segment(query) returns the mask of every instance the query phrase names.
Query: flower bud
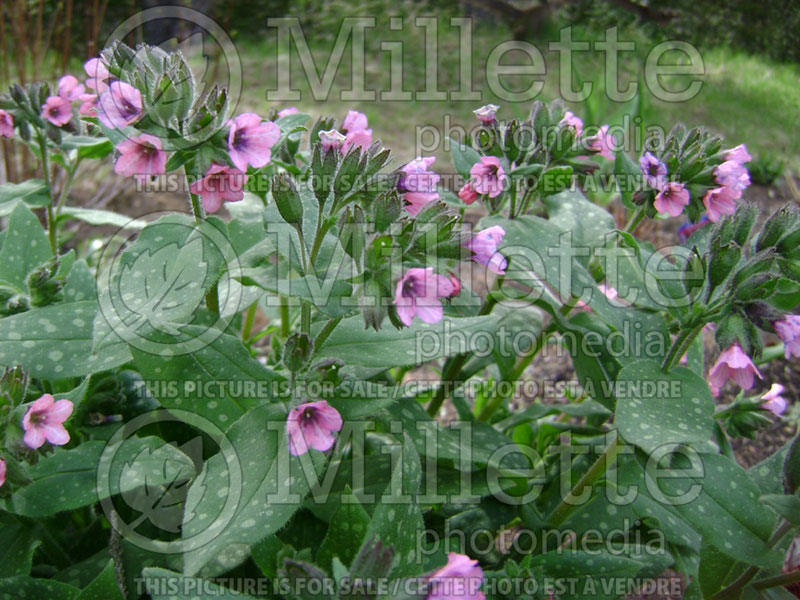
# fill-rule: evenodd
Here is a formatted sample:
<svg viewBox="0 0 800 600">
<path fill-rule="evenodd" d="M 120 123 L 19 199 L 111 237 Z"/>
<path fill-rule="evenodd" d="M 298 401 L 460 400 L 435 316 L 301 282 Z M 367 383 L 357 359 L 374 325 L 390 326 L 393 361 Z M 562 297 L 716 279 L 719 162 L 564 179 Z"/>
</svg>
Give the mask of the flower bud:
<svg viewBox="0 0 800 600">
<path fill-rule="evenodd" d="M 279 213 L 287 223 L 294 225 L 301 225 L 303 216 L 303 207 L 297 190 L 289 175 L 282 173 L 273 179 L 272 193 L 276 203 Z"/>
<path fill-rule="evenodd" d="M 286 341 L 283 352 L 283 361 L 286 368 L 293 372 L 301 371 L 312 355 L 314 346 L 313 341 L 309 335 L 304 333 L 296 333 L 289 336 Z"/>
</svg>

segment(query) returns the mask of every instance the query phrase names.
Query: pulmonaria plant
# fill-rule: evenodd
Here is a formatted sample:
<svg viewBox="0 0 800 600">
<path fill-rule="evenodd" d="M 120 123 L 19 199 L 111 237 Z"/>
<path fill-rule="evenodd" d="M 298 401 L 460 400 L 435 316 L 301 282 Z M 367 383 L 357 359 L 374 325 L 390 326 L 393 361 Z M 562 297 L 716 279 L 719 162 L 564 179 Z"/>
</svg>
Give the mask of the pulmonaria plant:
<svg viewBox="0 0 800 600">
<path fill-rule="evenodd" d="M 796 526 L 799 438 L 748 471 L 734 460 L 733 437 L 757 437 L 775 419 L 792 419 L 790 382 L 769 381 L 766 363 L 800 356 L 800 214 L 791 204 L 762 219 L 747 199 L 749 154 L 743 144 L 724 150 L 722 139 L 677 125 L 664 141 L 627 153 L 608 124 L 587 122 L 560 102 L 534 104 L 526 119 L 501 120 L 510 109 L 490 104 L 475 109 L 475 132 L 449 144 L 458 181 L 450 183 L 433 157 L 397 160 L 378 139 L 383 124 L 356 110 L 316 120 L 292 106 L 232 115 L 226 91 L 215 87 L 201 95 L 184 57 L 152 47 L 115 44 L 83 65 L 87 78 L 14 86 L 0 98 L 0 135 L 18 142 L 42 162 L 41 178 L 0 186 L 8 211 L 0 253 L 0 412 L 0 519 L 17 552 L 0 573 L 0 592 L 36 597 L 57 592 L 65 597 L 161 598 L 171 585 L 219 597 L 233 594 L 229 581 L 270 581 L 270 598 L 383 598 L 381 589 L 407 590 L 417 600 L 516 600 L 523 598 L 622 597 L 608 573 L 641 581 L 668 570 L 681 572 L 687 597 L 736 598 L 795 580 L 777 577 Z M 150 220 L 74 206 L 69 187 L 83 161 L 113 161 L 115 173 L 153 186 L 180 180 L 187 210 Z M 575 379 L 556 394 L 532 385 L 530 365 L 538 353 L 553 350 Z M 642 219 L 685 218 L 674 246 L 661 250 L 635 234 Z M 74 220 L 127 227 L 96 247 L 107 229 L 94 229 L 90 243 L 75 243 Z M 551 586 L 576 572 L 574 593 Z M 613 188 L 595 204 L 593 185 L 600 180 Z M 605 208 L 610 198 L 624 215 L 620 224 Z"/>
</svg>

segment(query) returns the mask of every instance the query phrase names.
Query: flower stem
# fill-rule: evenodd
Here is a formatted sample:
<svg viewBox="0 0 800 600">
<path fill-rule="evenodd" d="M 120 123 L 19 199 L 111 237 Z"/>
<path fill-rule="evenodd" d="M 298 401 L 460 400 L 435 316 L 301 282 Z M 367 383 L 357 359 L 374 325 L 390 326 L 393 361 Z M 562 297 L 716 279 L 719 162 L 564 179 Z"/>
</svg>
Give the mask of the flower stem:
<svg viewBox="0 0 800 600">
<path fill-rule="evenodd" d="M 578 482 L 567 496 L 551 514 L 547 520 L 549 525 L 556 527 L 563 523 L 576 506 L 575 501 L 582 496 L 584 490 L 592 485 L 596 479 L 603 475 L 615 461 L 623 445 L 616 434 L 614 438 L 602 454 Z"/>
<path fill-rule="evenodd" d="M 702 330 L 703 325 L 699 325 L 691 329 L 681 331 L 674 341 L 662 364 L 662 371 L 667 374 L 671 369 L 680 359 L 684 355 L 695 338 Z"/>
<path fill-rule="evenodd" d="M 322 347 L 329 336 L 342 319 L 342 317 L 338 317 L 329 320 L 322 329 L 317 336 L 314 342 L 314 350 L 317 351 Z"/>
<path fill-rule="evenodd" d="M 645 215 L 645 209 L 642 205 L 636 209 L 636 211 L 633 216 L 628 222 L 624 230 L 627 233 L 632 233 L 644 217 Z"/>
<path fill-rule="evenodd" d="M 781 586 L 787 586 L 793 583 L 800 582 L 800 569 L 792 572 L 783 574 L 768 578 L 761 579 L 753 584 L 753 588 L 758 590 Z"/>
<path fill-rule="evenodd" d="M 258 305 L 255 301 L 248 309 L 244 319 L 241 335 L 242 340 L 246 341 L 250 338 L 252 329 L 257 311 Z"/>
<path fill-rule="evenodd" d="M 37 136 L 39 145 L 43 175 L 43 179 L 48 189 L 48 194 L 50 197 L 50 201 L 47 206 L 46 210 L 46 214 L 48 233 L 48 237 L 52 253 L 54 257 L 58 255 L 57 232 L 57 225 L 53 208 L 52 193 L 46 140 L 40 131 Z"/>
<path fill-rule="evenodd" d="M 281 323 L 281 337 L 284 339 L 288 337 L 290 331 L 289 314 L 288 299 L 284 296 L 280 296 L 279 299 L 280 304 L 279 307 Z"/>
</svg>

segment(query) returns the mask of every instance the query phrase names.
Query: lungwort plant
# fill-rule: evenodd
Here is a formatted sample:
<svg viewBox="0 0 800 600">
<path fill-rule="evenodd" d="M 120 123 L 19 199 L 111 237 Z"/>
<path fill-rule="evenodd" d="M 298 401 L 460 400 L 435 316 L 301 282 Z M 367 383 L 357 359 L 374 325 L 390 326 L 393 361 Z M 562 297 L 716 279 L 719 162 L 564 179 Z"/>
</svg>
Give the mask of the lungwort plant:
<svg viewBox="0 0 800 600">
<path fill-rule="evenodd" d="M 663 583 L 686 598 L 782 598 L 800 578 L 795 533 L 800 521 L 800 443 L 796 439 L 748 471 L 736 464 L 730 440 L 757 434 L 787 407 L 779 381 L 767 394 L 752 392 L 766 361 L 800 354 L 800 217 L 791 205 L 763 218 L 741 196 L 749 181 L 745 146 L 727 147 L 718 136 L 679 125 L 631 158 L 608 128 L 588 126 L 560 103 L 535 103 L 527 120 L 500 121 L 496 105 L 479 108 L 474 134 L 450 144 L 461 185 L 447 191 L 427 156 L 395 167 L 362 113 L 315 120 L 291 107 L 270 115 L 232 114 L 225 89 L 199 95 L 182 56 L 116 44 L 86 64 L 87 78 L 12 87 L 0 100 L 0 135 L 20 140 L 40 163 L 42 178 L 0 186 L 0 212 L 6 221 L 0 242 L 0 509 L 0 596 L 11 598 L 340 598 L 475 599 L 616 598 Z M 138 191 L 185 194 L 187 213 L 130 216 L 73 206 L 69 188 L 90 161 L 112 160 L 119 175 L 134 177 Z M 661 249 L 634 234 L 640 221 L 689 217 L 673 246 Z M 599 182 L 621 197 L 630 217 L 623 227 L 585 195 Z M 541 352 L 558 352 L 575 381 L 549 382 L 528 367 Z M 463 209 L 482 203 L 481 222 L 471 228 Z M 714 400 L 725 386 L 742 391 L 725 405 Z M 85 239 L 74 235 L 76 220 L 95 228 Z M 714 336 L 721 354 L 702 343 Z"/>
</svg>

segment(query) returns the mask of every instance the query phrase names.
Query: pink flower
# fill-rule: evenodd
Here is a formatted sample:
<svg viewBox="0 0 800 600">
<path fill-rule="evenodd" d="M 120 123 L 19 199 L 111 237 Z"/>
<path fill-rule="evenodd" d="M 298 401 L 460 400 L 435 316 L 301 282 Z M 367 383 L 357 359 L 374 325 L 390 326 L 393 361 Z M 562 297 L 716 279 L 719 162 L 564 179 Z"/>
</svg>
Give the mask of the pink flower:
<svg viewBox="0 0 800 600">
<path fill-rule="evenodd" d="M 141 94 L 138 89 L 124 82 L 114 81 L 109 86 L 99 97 L 97 111 L 100 122 L 108 128 L 120 129 L 137 121 L 142 115 L 142 101 Z"/>
<path fill-rule="evenodd" d="M 478 198 L 478 194 L 472 186 L 470 182 L 468 182 L 458 191 L 458 197 L 466 204 L 471 204 L 475 202 Z"/>
<path fill-rule="evenodd" d="M 349 110 L 342 124 L 342 130 L 348 133 L 367 130 L 368 124 L 368 120 L 365 114 L 353 110 Z M 371 135 L 371 130 L 369 130 L 369 131 Z"/>
<path fill-rule="evenodd" d="M 564 126 L 573 128 L 575 132 L 575 136 L 578 137 L 581 135 L 583 128 L 583 121 L 573 113 L 567 110 L 559 124 L 559 126 Z"/>
<path fill-rule="evenodd" d="M 721 187 L 709 189 L 703 198 L 703 203 L 706 208 L 708 219 L 712 222 L 716 222 L 724 215 L 731 215 L 735 213 L 737 205 L 736 200 L 740 195 L 735 192 L 729 187 Z"/>
<path fill-rule="evenodd" d="M 746 390 L 752 387 L 754 380 L 754 375 L 763 378 L 760 373 L 750 358 L 744 352 L 738 343 L 735 343 L 722 352 L 716 363 L 712 368 L 709 374 L 709 380 L 710 384 L 721 389 L 728 379 L 732 379 L 742 388 Z"/>
<path fill-rule="evenodd" d="M 743 164 L 752 160 L 752 156 L 748 153 L 745 144 L 741 144 L 731 149 L 723 150 L 725 161 L 732 161 L 743 165 Z"/>
<path fill-rule="evenodd" d="M 480 162 L 476 163 L 470 170 L 472 188 L 480 194 L 488 194 L 491 199 L 497 196 L 503 191 L 503 184 L 506 178 L 504 171 L 497 157 L 492 156 L 480 157 Z"/>
<path fill-rule="evenodd" d="M 435 161 L 435 157 L 418 158 L 405 165 L 401 169 L 402 174 L 397 183 L 397 189 L 407 202 L 406 209 L 412 216 L 416 216 L 425 205 L 440 198 L 436 188 L 441 176 L 427 168 Z"/>
<path fill-rule="evenodd" d="M 272 122 L 261 123 L 261 117 L 252 113 L 246 113 L 236 117 L 231 125 L 228 137 L 228 146 L 231 160 L 238 169 L 244 173 L 249 165 L 258 168 L 265 166 L 271 159 L 271 147 L 280 139 L 281 131 L 278 125 Z"/>
<path fill-rule="evenodd" d="M 350 149 L 356 147 L 363 151 L 367 149 L 372 143 L 372 129 L 364 129 L 366 130 L 361 130 L 349 132 L 346 135 L 345 142 L 340 146 L 340 151 L 343 155 L 348 153 Z"/>
<path fill-rule="evenodd" d="M 166 154 L 162 149 L 161 140 L 154 136 L 147 134 L 142 134 L 139 136 L 124 140 L 117 147 L 121 154 L 116 161 L 114 168 L 116 173 L 125 176 L 133 176 L 140 178 L 164 173 L 167 160 Z"/>
<path fill-rule="evenodd" d="M 190 187 L 190 192 L 196 195 L 200 195 L 204 210 L 208 213 L 214 213 L 219 210 L 223 202 L 232 202 L 241 201 L 244 195 L 243 189 L 248 177 L 240 170 L 212 163 L 204 178 L 195 181 Z"/>
<path fill-rule="evenodd" d="M 750 180 L 748 171 L 740 162 L 729 160 L 720 164 L 714 171 L 716 182 L 723 186 L 731 189 L 734 193 L 738 194 L 736 198 L 740 197 L 742 192 L 750 185 Z"/>
<path fill-rule="evenodd" d="M 59 96 L 49 96 L 42 108 L 41 117 L 47 120 L 54 125 L 58 127 L 62 126 L 68 123 L 72 117 L 72 109 L 69 101 Z"/>
<path fill-rule="evenodd" d="M 453 285 L 449 277 L 433 273 L 433 267 L 426 268 L 411 268 L 398 280 L 394 302 L 399 318 L 406 326 L 410 326 L 415 315 L 420 318 L 423 322 L 431 324 L 439 322 L 443 316 L 443 309 L 439 298 L 449 297 L 453 291 Z"/>
<path fill-rule="evenodd" d="M 425 600 L 485 600 L 485 595 L 480 590 L 484 580 L 483 572 L 476 560 L 472 560 L 468 556 L 456 553 L 448 553 L 448 563 L 428 577 L 429 590 Z"/>
<path fill-rule="evenodd" d="M 462 287 L 460 280 L 456 276 L 456 275 L 449 271 L 448 276 L 453 287 L 453 288 L 448 297 L 451 298 L 458 296 L 461 291 Z"/>
<path fill-rule="evenodd" d="M 79 83 L 75 77 L 71 75 L 66 75 L 61 77 L 58 83 L 58 96 L 59 96 L 70 102 L 77 100 L 84 92 L 84 85 Z"/>
<path fill-rule="evenodd" d="M 705 226 L 711 221 L 708 215 L 703 215 L 698 223 L 687 222 L 680 226 L 678 230 L 678 234 L 681 242 L 686 242 L 696 231 Z"/>
<path fill-rule="evenodd" d="M 618 291 L 614 288 L 601 283 L 597 286 L 600 291 L 606 296 L 608 300 L 613 301 L 618 298 Z"/>
<path fill-rule="evenodd" d="M 291 106 L 278 111 L 277 116 L 280 118 L 293 114 L 295 114 L 299 113 L 299 111 L 296 107 L 292 106 Z"/>
<path fill-rule="evenodd" d="M 760 407 L 771 412 L 776 416 L 780 416 L 785 410 L 788 404 L 787 400 L 781 396 L 782 392 L 784 391 L 784 387 L 779 384 L 772 384 L 772 385 L 769 391 L 761 397 L 762 402 Z"/>
<path fill-rule="evenodd" d="M 615 156 L 613 149 L 616 145 L 616 140 L 613 134 L 608 134 L 609 125 L 603 125 L 599 130 L 597 134 L 587 139 L 587 149 L 609 160 L 614 160 Z"/>
<path fill-rule="evenodd" d="M 690 196 L 689 192 L 682 183 L 674 182 L 668 182 L 657 195 L 654 204 L 659 213 L 665 213 L 672 217 L 677 217 L 682 213 L 683 207 L 689 204 Z"/>
<path fill-rule="evenodd" d="M 662 189 L 666 183 L 667 168 L 665 164 L 658 160 L 653 154 L 648 151 L 640 159 L 640 168 L 646 182 L 652 189 Z"/>
<path fill-rule="evenodd" d="M 0 459 L 0 488 L 4 485 L 6 478 L 7 467 L 6 462 L 2 459 Z"/>
<path fill-rule="evenodd" d="M 23 438 L 24 443 L 32 449 L 39 449 L 46 440 L 53 445 L 63 445 L 69 442 L 70 437 L 63 424 L 73 412 L 73 403 L 65 399 L 54 401 L 53 395 L 45 394 L 33 403 L 23 418 L 22 423 L 25 434 Z"/>
<path fill-rule="evenodd" d="M 79 109 L 79 114 L 86 116 L 95 117 L 97 116 L 98 97 L 96 94 L 83 94 L 78 98 L 82 103 Z"/>
<path fill-rule="evenodd" d="M 319 137 L 324 153 L 331 149 L 336 149 L 341 147 L 346 142 L 346 137 L 337 130 L 334 129 L 330 130 L 319 131 Z"/>
<path fill-rule="evenodd" d="M 793 355 L 800 358 L 800 315 L 788 315 L 782 320 L 778 321 L 773 324 L 775 331 L 784 343 L 785 358 L 789 359 Z"/>
<path fill-rule="evenodd" d="M 492 124 L 495 120 L 495 116 L 500 107 L 497 105 L 492 104 L 488 104 L 473 111 L 476 117 L 481 121 L 486 124 Z"/>
<path fill-rule="evenodd" d="M 9 138 L 13 137 L 14 131 L 14 123 L 12 115 L 4 110 L 0 109 L 0 137 L 5 137 Z"/>
<path fill-rule="evenodd" d="M 287 418 L 286 429 L 290 454 L 297 456 L 304 454 L 311 448 L 323 452 L 331 449 L 336 441 L 333 433 L 342 430 L 343 421 L 339 412 L 325 401 L 317 401 L 302 404 L 291 410 Z"/>
<path fill-rule="evenodd" d="M 111 76 L 103 60 L 99 58 L 93 58 L 84 63 L 84 69 L 89 78 L 86 81 L 86 86 L 100 94 L 108 89 L 108 85 L 107 81 Z"/>
<path fill-rule="evenodd" d="M 463 245 L 473 252 L 473 260 L 488 267 L 491 271 L 497 274 L 504 274 L 507 266 L 507 260 L 498 251 L 498 247 L 501 243 L 505 233 L 504 229 L 500 226 L 492 226 L 477 233 L 467 242 Z"/>
</svg>

